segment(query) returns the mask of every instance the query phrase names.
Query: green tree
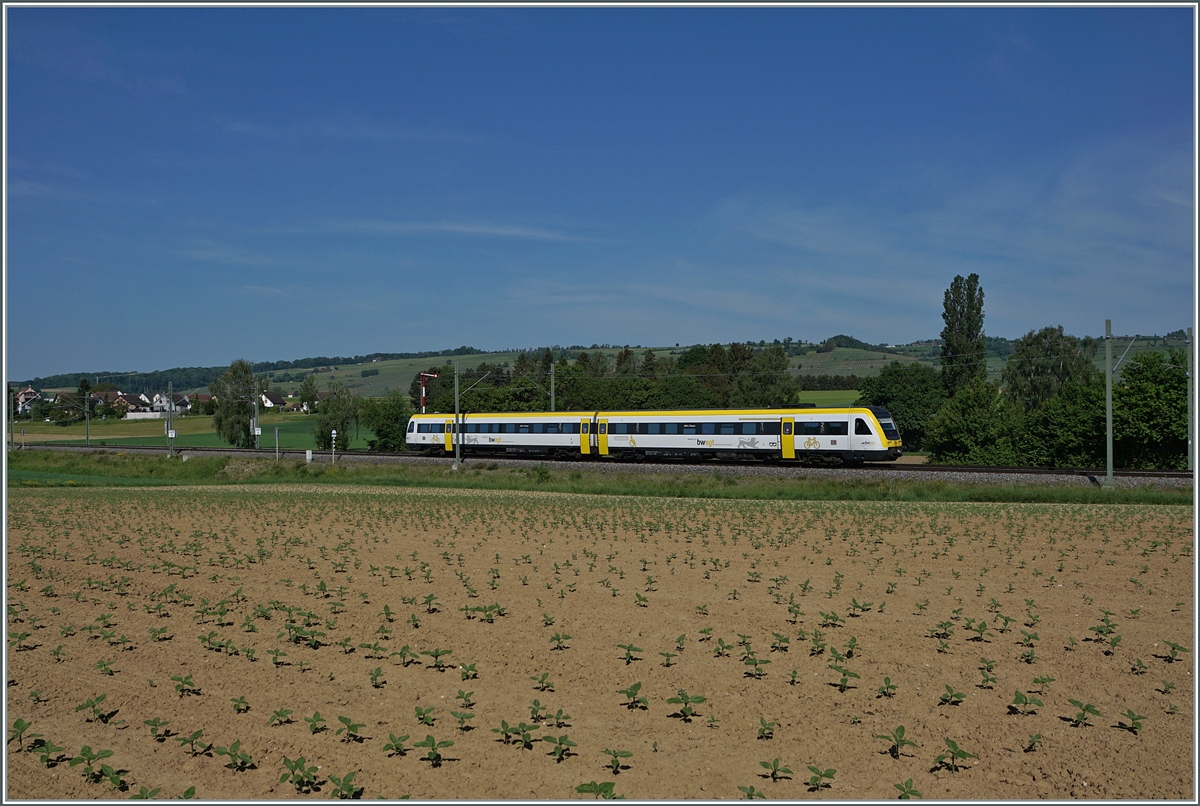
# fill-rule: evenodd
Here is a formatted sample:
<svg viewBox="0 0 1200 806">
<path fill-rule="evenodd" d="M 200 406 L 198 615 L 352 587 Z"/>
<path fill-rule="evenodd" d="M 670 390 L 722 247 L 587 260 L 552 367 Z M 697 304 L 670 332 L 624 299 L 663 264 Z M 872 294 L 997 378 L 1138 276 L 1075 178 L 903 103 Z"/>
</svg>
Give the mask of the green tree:
<svg viewBox="0 0 1200 806">
<path fill-rule="evenodd" d="M 315 374 L 308 374 L 304 376 L 298 391 L 298 396 L 301 404 L 306 407 L 307 412 L 311 414 L 315 411 L 318 394 L 316 378 Z"/>
<path fill-rule="evenodd" d="M 752 356 L 744 372 L 736 377 L 730 400 L 731 405 L 737 407 L 765 407 L 773 405 L 785 405 L 794 403 L 798 392 L 798 382 L 788 374 L 788 357 L 781 346 L 772 346 Z"/>
<path fill-rule="evenodd" d="M 973 273 L 964 279 L 961 275 L 956 276 L 944 295 L 943 318 L 945 325 L 941 333 L 942 344 L 940 354 L 942 369 L 942 378 L 948 397 L 953 397 L 962 389 L 976 382 L 986 381 L 986 345 L 983 328 L 984 315 L 983 304 L 984 294 L 977 274 Z"/>
<path fill-rule="evenodd" d="M 1087 337 L 1082 341 L 1064 332 L 1062 326 L 1057 326 L 1029 332 L 1012 343 L 1013 348 L 1002 373 L 1001 381 L 1006 395 L 1019 403 L 1026 412 L 1033 411 L 1062 392 L 1066 384 L 1087 385 L 1100 385 L 1104 377 L 1092 362 L 1096 348 L 1096 341 Z"/>
<path fill-rule="evenodd" d="M 1169 348 L 1166 352 L 1144 352 L 1131 359 L 1124 367 L 1121 383 L 1113 387 L 1114 464 L 1128 468 L 1182 469 L 1187 465 L 1187 355 L 1182 348 Z"/>
<path fill-rule="evenodd" d="M 313 431 L 313 435 L 319 450 L 329 450 L 333 444 L 332 431 L 337 430 L 336 449 L 344 451 L 349 449 L 351 427 L 357 427 L 359 420 L 359 409 L 358 398 L 342 382 L 330 381 L 328 385 L 328 394 L 319 407 L 317 424 Z"/>
<path fill-rule="evenodd" d="M 375 439 L 368 441 L 368 449 L 372 451 L 393 452 L 404 450 L 406 442 L 406 431 L 409 419 L 414 412 L 408 396 L 399 390 L 392 390 L 380 398 L 365 398 L 360 400 L 360 421 L 375 433 Z"/>
<path fill-rule="evenodd" d="M 1017 439 L 1021 465 L 1066 468 L 1096 468 L 1104 466 L 1106 459 L 1105 426 L 1105 403 L 1103 386 L 1095 383 L 1081 383 L 1072 381 L 1065 384 L 1059 392 L 1023 417 L 1021 430 Z"/>
<path fill-rule="evenodd" d="M 891 413 L 901 435 L 906 450 L 918 451 L 923 449 L 927 424 L 946 402 L 945 390 L 938 370 L 925 364 L 895 361 L 882 369 L 877 377 L 863 378 L 859 384 L 859 398 L 855 405 L 883 406 Z"/>
<path fill-rule="evenodd" d="M 1019 463 L 1019 454 L 1014 441 L 1021 427 L 1020 415 L 1016 406 L 1001 397 L 999 385 L 977 380 L 948 400 L 928 423 L 923 445 L 930 451 L 930 463 L 951 463 L 973 465 L 998 465 L 1011 466 Z"/>
<path fill-rule="evenodd" d="M 252 363 L 244 359 L 234 360 L 228 370 L 209 384 L 209 389 L 215 400 L 213 426 L 223 440 L 236 447 L 253 447 L 255 442 L 252 430 L 252 424 L 256 394 L 266 389 L 267 381 L 259 379 L 257 387 Z"/>
</svg>

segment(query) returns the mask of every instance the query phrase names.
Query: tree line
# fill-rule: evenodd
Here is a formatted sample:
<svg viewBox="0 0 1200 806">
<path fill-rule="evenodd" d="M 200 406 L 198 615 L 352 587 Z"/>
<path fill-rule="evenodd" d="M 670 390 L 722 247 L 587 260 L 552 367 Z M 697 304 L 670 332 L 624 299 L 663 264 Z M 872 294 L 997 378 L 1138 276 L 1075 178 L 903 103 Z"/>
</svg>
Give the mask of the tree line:
<svg viewBox="0 0 1200 806">
<path fill-rule="evenodd" d="M 944 298 L 941 367 L 895 362 L 860 384 L 860 404 L 885 406 L 894 417 L 908 451 L 928 451 L 931 462 L 975 465 L 1098 468 L 1107 464 L 1105 374 L 1094 365 L 1100 341 L 1068 335 L 1061 326 L 1047 326 L 1014 340 L 999 382 L 987 382 L 982 289 L 977 275 L 955 278 Z M 1124 468 L 1184 469 L 1187 464 L 1187 354 L 1184 348 L 1167 346 L 1163 351 L 1143 352 L 1124 363 L 1120 380 L 1113 384 L 1113 465 Z"/>
</svg>

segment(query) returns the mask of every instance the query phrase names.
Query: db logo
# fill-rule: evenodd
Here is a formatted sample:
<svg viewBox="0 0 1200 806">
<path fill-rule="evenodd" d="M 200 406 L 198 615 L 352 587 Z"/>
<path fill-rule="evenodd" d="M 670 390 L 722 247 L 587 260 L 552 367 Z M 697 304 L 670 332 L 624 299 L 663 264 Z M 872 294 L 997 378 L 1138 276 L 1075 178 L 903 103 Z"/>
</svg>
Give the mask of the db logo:
<svg viewBox="0 0 1200 806">
<path fill-rule="evenodd" d="M 819 440 L 815 437 L 809 437 L 804 443 L 804 449 L 816 449 L 820 447 Z"/>
</svg>

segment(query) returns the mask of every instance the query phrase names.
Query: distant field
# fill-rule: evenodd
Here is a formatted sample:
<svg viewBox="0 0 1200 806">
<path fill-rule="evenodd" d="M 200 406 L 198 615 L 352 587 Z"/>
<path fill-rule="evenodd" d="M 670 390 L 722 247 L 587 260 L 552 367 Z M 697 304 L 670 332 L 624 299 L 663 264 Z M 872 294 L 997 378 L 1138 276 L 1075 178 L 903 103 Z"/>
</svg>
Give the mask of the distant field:
<svg viewBox="0 0 1200 806">
<path fill-rule="evenodd" d="M 859 395 L 858 390 L 838 390 L 834 391 L 804 391 L 799 394 L 799 403 L 812 403 L 818 406 L 836 407 L 853 405 Z"/>
<path fill-rule="evenodd" d="M 91 443 L 95 445 L 140 445 L 161 446 L 166 444 L 163 420 L 93 420 L 90 429 Z M 279 427 L 279 447 L 283 449 L 300 450 L 317 448 L 312 433 L 316 423 L 316 416 L 290 414 L 266 414 L 261 417 L 262 432 L 259 446 L 272 449 L 275 445 L 275 428 Z M 212 416 L 188 416 L 175 419 L 173 423 L 177 435 L 173 444 L 177 447 L 227 447 L 212 427 Z M 20 428 L 25 428 L 25 440 L 27 444 L 50 442 L 65 444 L 83 444 L 85 440 L 85 425 L 81 423 L 65 427 L 47 423 L 18 424 L 13 434 L 17 445 L 21 442 Z M 363 427 L 351 441 L 351 449 L 367 449 L 367 439 L 374 439 L 373 432 Z"/>
</svg>

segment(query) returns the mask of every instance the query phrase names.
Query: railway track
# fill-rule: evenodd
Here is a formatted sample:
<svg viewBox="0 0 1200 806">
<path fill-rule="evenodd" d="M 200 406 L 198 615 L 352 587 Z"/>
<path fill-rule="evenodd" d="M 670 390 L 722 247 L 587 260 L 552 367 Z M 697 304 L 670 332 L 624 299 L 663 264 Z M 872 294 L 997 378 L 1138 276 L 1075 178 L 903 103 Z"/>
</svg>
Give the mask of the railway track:
<svg viewBox="0 0 1200 806">
<path fill-rule="evenodd" d="M 1090 479 L 1093 483 L 1107 475 L 1105 469 L 1081 469 L 910 464 L 900 463 L 866 463 L 853 467 L 813 467 L 791 464 L 743 461 L 671 462 L 638 463 L 623 461 L 567 461 L 545 458 L 488 456 L 465 459 L 464 463 L 473 467 L 497 461 L 519 467 L 541 464 L 560 469 L 585 467 L 610 470 L 632 470 L 636 468 L 655 468 L 688 472 L 704 472 L 716 469 L 731 470 L 757 470 L 761 469 L 807 471 L 805 475 L 820 475 L 822 470 L 830 474 L 867 470 L 902 476 L 927 474 L 948 475 L 1037 476 L 1076 477 Z M 394 462 L 434 465 L 450 465 L 453 457 L 429 456 L 413 452 L 371 453 L 350 451 L 337 453 L 336 461 L 383 463 Z M 175 454 L 240 456 L 292 460 L 306 458 L 306 451 L 299 450 L 250 449 L 226 447 L 175 447 Z M 26 450 L 53 450 L 77 452 L 98 451 L 132 454 L 165 455 L 169 450 L 164 446 L 91 446 L 43 444 L 27 445 Z M 1194 473 L 1186 471 L 1115 470 L 1114 478 L 1157 480 L 1191 480 Z M 333 460 L 329 451 L 313 450 L 313 461 L 327 462 Z"/>
</svg>

